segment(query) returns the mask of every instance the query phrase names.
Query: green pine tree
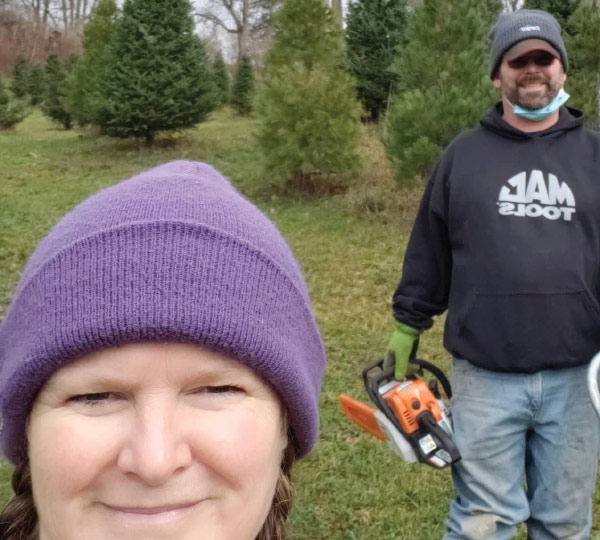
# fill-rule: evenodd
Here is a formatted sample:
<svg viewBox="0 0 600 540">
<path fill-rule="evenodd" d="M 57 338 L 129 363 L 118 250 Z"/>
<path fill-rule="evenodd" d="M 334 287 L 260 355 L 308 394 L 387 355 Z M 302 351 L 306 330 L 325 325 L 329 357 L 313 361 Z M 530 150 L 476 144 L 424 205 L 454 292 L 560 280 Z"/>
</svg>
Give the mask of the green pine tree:
<svg viewBox="0 0 600 540">
<path fill-rule="evenodd" d="M 27 116 L 28 112 L 26 105 L 21 101 L 13 101 L 1 78 L 0 81 L 0 130 L 7 130 L 23 120 Z"/>
<path fill-rule="evenodd" d="M 202 42 L 194 33 L 194 23 L 189 0 L 126 0 L 120 18 L 117 23 L 110 61 L 101 84 L 101 101 L 99 109 L 98 123 L 105 134 L 117 137 L 141 137 L 151 144 L 157 132 L 189 128 L 205 120 L 215 104 L 215 92 L 210 68 Z"/>
<path fill-rule="evenodd" d="M 355 82 L 347 70 L 343 32 L 331 11 L 323 0 L 287 0 L 275 15 L 273 44 L 265 59 L 264 81 L 259 95 L 257 112 L 262 122 L 257 135 L 259 146 L 263 152 L 266 168 L 298 183 L 312 182 L 323 174 L 355 171 L 359 162 L 357 147 L 358 143 L 360 106 L 355 96 Z"/>
<path fill-rule="evenodd" d="M 266 57 L 266 68 L 271 71 L 284 68 L 291 63 L 300 63 L 310 70 L 316 65 L 326 68 L 333 68 L 338 69 L 345 64 L 345 45 L 343 37 L 339 30 L 339 23 L 323 1 L 297 0 L 290 0 L 285 2 L 274 17 L 273 26 L 274 33 L 272 46 Z"/>
<path fill-rule="evenodd" d="M 26 97 L 28 93 L 28 80 L 30 75 L 31 65 L 24 57 L 18 57 L 13 67 L 12 80 L 10 89 L 15 97 L 22 99 Z"/>
<path fill-rule="evenodd" d="M 67 106 L 67 102 L 66 98 L 67 88 L 68 67 L 67 62 L 61 61 L 57 56 L 53 55 L 47 58 L 45 69 L 45 90 L 43 100 L 41 104 L 42 112 L 51 119 L 61 124 L 67 130 L 71 128 L 72 118 Z"/>
<path fill-rule="evenodd" d="M 229 88 L 230 84 L 228 72 L 222 54 L 219 52 L 214 58 L 212 67 L 213 77 L 215 83 L 217 95 L 217 100 L 220 105 L 228 104 L 229 100 Z"/>
<path fill-rule="evenodd" d="M 406 0 L 359 0 L 349 4 L 349 10 L 346 19 L 346 36 L 350 68 L 357 81 L 358 95 L 371 119 L 376 120 L 386 111 L 388 99 L 396 77 L 389 69 L 395 57 L 397 48 L 403 41 L 407 17 Z"/>
<path fill-rule="evenodd" d="M 45 89 L 46 87 L 44 69 L 39 66 L 31 65 L 29 71 L 28 78 L 26 86 L 31 105 L 35 106 L 40 105 L 44 98 Z"/>
<path fill-rule="evenodd" d="M 568 22 L 569 33 L 566 38 L 566 43 L 569 54 L 570 67 L 566 86 L 572 97 L 569 103 L 583 110 L 587 122 L 593 129 L 600 129 L 600 2 L 596 0 L 582 0 L 578 8 L 571 16 Z"/>
<path fill-rule="evenodd" d="M 254 94 L 254 81 L 250 59 L 246 56 L 242 56 L 240 64 L 236 73 L 232 87 L 231 96 L 231 105 L 238 114 L 246 116 L 252 112 L 252 102 Z"/>
<path fill-rule="evenodd" d="M 580 2 L 580 0 L 525 0 L 522 8 L 529 9 L 538 9 L 546 11 L 552 14 L 557 20 L 563 29 L 565 29 L 568 21 Z"/>
<path fill-rule="evenodd" d="M 103 77 L 104 70 L 109 61 L 110 47 L 113 39 L 118 10 L 115 0 L 101 0 L 94 9 L 89 20 L 83 31 L 83 55 L 78 61 L 70 77 L 67 97 L 67 101 L 74 118 L 79 125 L 94 123 L 98 117 L 98 109 L 100 100 L 99 91 L 100 82 Z"/>
<path fill-rule="evenodd" d="M 393 98 L 387 117 L 385 143 L 388 154 L 396 166 L 396 177 L 400 183 L 409 182 L 417 176 L 427 175 L 447 144 L 462 130 L 475 126 L 483 113 L 497 98 L 489 77 L 489 31 L 501 6 L 496 1 L 466 0 L 425 0 L 416 9 L 407 26 L 405 46 L 401 48 L 393 67 L 398 76 L 398 94 Z"/>
</svg>

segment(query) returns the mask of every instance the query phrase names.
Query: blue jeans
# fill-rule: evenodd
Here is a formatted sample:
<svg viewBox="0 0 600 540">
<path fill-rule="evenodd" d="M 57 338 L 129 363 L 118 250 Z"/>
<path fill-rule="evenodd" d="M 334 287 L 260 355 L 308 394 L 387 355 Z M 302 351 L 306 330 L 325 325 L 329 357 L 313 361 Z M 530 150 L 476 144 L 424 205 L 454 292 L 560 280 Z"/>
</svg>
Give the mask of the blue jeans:
<svg viewBox="0 0 600 540">
<path fill-rule="evenodd" d="M 526 522 L 529 535 L 533 540 L 583 540 L 590 537 L 592 500 L 596 478 L 600 435 L 600 421 L 592 407 L 586 385 L 586 366 L 527 374 L 493 372 L 476 367 L 463 360 L 455 359 L 452 376 L 453 397 L 451 404 L 455 441 L 463 459 L 453 468 L 452 473 L 457 494 L 451 505 L 447 533 L 442 540 L 509 540 L 515 536 L 517 523 Z"/>
</svg>

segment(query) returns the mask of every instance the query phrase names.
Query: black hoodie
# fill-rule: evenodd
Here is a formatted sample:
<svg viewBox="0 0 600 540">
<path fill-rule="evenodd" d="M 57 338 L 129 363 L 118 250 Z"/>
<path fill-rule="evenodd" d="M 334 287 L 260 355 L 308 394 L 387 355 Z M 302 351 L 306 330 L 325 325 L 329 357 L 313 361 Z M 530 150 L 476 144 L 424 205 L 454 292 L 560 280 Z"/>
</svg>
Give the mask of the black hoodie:
<svg viewBox="0 0 600 540">
<path fill-rule="evenodd" d="M 501 104 L 497 104 L 481 121 L 481 126 L 457 137 L 448 147 L 428 182 L 405 255 L 402 278 L 393 298 L 394 314 L 397 320 L 419 329 L 430 328 L 433 316 L 448 310 L 443 344 L 451 354 L 486 369 L 532 373 L 543 369 L 575 366 L 587 363 L 600 347 L 600 134 L 583 129 L 582 112 L 566 107 L 561 108 L 559 122 L 543 132 L 526 133 L 513 128 L 503 120 Z"/>
</svg>

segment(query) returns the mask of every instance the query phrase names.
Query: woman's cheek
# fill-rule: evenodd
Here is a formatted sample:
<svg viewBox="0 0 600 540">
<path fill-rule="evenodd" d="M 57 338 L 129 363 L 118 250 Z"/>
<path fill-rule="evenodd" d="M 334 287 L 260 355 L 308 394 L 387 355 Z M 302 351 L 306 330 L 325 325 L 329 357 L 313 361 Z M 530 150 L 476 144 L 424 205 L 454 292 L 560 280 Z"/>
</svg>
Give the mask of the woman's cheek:
<svg viewBox="0 0 600 540">
<path fill-rule="evenodd" d="M 265 473 L 265 467 L 275 464 L 278 471 L 280 465 L 285 444 L 286 438 L 282 431 L 280 415 L 268 410 L 261 411 L 232 411 L 227 414 L 221 415 L 216 414 L 210 423 L 206 423 L 195 432 L 195 453 L 198 460 L 212 463 L 234 481 L 252 477 L 256 474 L 260 475 Z M 205 452 L 211 453 L 211 458 L 204 457 Z M 207 433 L 211 433 L 210 440 L 207 444 Z"/>
<path fill-rule="evenodd" d="M 70 414 L 72 415 L 59 415 L 51 419 L 47 417 L 32 428 L 29 433 L 30 457 L 33 475 L 43 482 L 45 478 L 49 480 L 47 471 L 52 471 L 52 477 L 60 479 L 65 487 L 70 485 L 75 489 L 88 484 L 106 465 L 116 458 L 119 441 L 119 433 L 123 433 L 123 425 L 114 418 L 92 418 Z"/>
</svg>

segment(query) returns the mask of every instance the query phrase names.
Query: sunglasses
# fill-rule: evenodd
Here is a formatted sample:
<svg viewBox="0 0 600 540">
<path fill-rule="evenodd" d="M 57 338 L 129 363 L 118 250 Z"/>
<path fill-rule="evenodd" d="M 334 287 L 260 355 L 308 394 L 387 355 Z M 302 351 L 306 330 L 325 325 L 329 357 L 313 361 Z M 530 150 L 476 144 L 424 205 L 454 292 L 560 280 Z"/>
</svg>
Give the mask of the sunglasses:
<svg viewBox="0 0 600 540">
<path fill-rule="evenodd" d="M 532 61 L 536 66 L 541 67 L 547 67 L 551 65 L 554 61 L 557 58 L 551 54 L 547 52 L 541 52 L 535 54 L 527 55 L 529 54 L 524 55 L 512 60 L 507 60 L 508 66 L 512 69 L 521 69 L 527 66 Z"/>
</svg>

